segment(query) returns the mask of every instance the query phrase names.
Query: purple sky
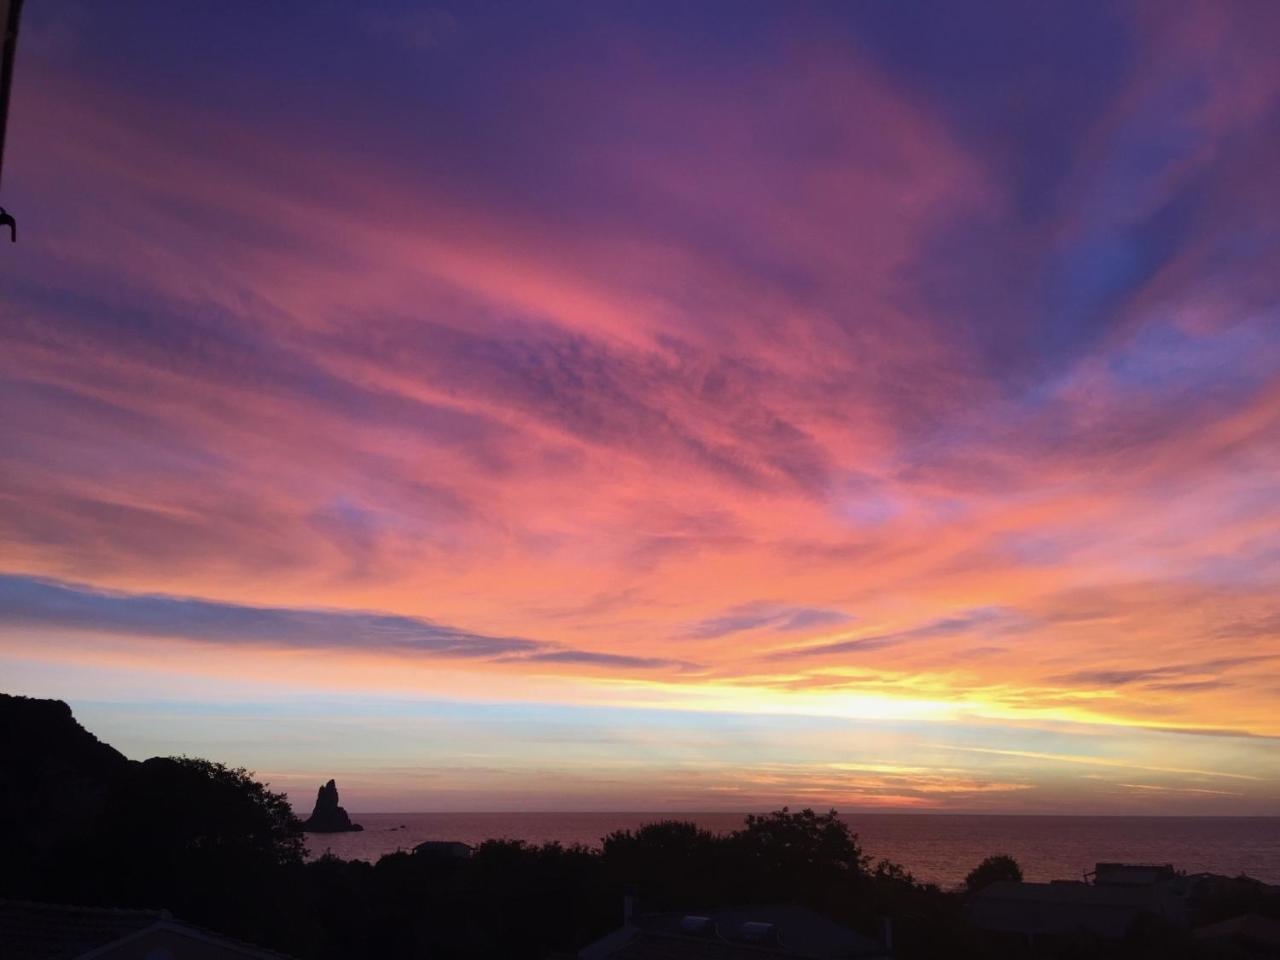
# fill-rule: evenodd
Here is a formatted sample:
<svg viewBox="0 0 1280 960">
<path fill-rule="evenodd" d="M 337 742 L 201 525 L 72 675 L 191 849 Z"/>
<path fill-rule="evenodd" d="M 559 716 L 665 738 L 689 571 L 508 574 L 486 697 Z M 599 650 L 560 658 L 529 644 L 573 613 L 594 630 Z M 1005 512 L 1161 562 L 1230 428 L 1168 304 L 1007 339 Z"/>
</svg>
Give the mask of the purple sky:
<svg viewBox="0 0 1280 960">
<path fill-rule="evenodd" d="M 1265 3 L 353 4 L 95 3 L 31 0 L 24 15 L 1 200 L 20 220 L 23 242 L 0 252 L 0 670 L 10 691 L 68 698 L 90 725 L 131 754 L 196 752 L 247 766 L 304 795 L 336 775 L 352 809 L 634 807 L 735 810 L 785 802 L 921 809 L 1259 813 L 1280 801 L 1280 158 L 1280 5 Z"/>
</svg>

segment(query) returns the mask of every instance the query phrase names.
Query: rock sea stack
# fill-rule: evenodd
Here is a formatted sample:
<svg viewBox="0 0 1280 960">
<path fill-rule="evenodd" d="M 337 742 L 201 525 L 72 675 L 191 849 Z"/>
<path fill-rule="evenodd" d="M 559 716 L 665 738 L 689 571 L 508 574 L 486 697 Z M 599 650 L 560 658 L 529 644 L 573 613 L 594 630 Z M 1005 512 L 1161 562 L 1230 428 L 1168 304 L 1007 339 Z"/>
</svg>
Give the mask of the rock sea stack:
<svg viewBox="0 0 1280 960">
<path fill-rule="evenodd" d="M 311 815 L 303 824 L 303 828 L 306 832 L 319 833 L 329 833 L 359 831 L 364 829 L 361 825 L 353 823 L 344 808 L 339 805 L 339 798 L 335 781 L 331 779 L 319 788 L 315 806 Z"/>
</svg>

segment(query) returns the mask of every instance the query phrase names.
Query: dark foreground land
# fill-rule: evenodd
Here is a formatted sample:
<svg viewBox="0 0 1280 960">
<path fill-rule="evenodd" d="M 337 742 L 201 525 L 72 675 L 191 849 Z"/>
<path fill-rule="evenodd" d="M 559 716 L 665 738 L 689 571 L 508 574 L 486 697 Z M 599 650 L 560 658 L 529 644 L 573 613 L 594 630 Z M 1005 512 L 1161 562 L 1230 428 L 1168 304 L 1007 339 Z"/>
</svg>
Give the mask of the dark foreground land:
<svg viewBox="0 0 1280 960">
<path fill-rule="evenodd" d="M 1280 944 L 1267 944 L 1280 913 L 1280 889 L 1241 879 L 1116 872 L 1114 885 L 1022 885 L 1016 864 L 998 856 L 971 875 L 965 890 L 947 891 L 918 881 L 895 863 L 870 864 L 847 826 L 833 814 L 782 811 L 746 819 L 740 830 L 719 837 L 685 822 L 663 822 L 607 836 L 600 850 L 491 840 L 472 850 L 457 845 L 425 845 L 417 852 L 386 855 L 376 864 L 327 858 L 305 862 L 301 824 L 286 801 L 244 771 L 189 757 L 131 761 L 81 728 L 64 702 L 0 696 L 0 899 L 51 904 L 166 909 L 182 920 L 301 958 L 528 958 L 588 956 L 645 957 L 818 956 L 777 931 L 740 919 L 755 916 L 806 917 L 848 934 L 831 956 L 926 958 L 1195 958 L 1280 956 Z M 713 918 L 711 923 L 683 922 L 688 915 Z M 623 931 L 624 902 L 635 904 Z"/>
</svg>

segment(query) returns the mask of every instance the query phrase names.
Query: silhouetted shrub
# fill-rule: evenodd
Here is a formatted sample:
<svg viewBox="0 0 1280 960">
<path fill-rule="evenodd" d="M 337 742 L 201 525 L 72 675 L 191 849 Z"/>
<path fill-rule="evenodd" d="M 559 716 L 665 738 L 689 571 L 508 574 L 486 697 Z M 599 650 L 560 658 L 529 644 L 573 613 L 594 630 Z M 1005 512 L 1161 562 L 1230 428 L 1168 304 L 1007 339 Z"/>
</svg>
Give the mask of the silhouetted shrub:
<svg viewBox="0 0 1280 960">
<path fill-rule="evenodd" d="M 710 832 L 690 822 L 667 820 L 644 825 L 634 831 L 616 831 L 603 838 L 602 854 L 606 870 L 616 889 L 633 888 L 639 895 L 644 910 L 676 909 L 700 902 L 706 904 L 722 902 L 727 884 L 729 864 L 723 853 L 723 841 Z"/>
<path fill-rule="evenodd" d="M 1011 856 L 1001 854 L 988 857 L 967 875 L 964 882 L 965 889 L 970 892 L 975 892 L 995 882 L 1006 881 L 1021 882 L 1023 878 L 1021 867 Z"/>
</svg>

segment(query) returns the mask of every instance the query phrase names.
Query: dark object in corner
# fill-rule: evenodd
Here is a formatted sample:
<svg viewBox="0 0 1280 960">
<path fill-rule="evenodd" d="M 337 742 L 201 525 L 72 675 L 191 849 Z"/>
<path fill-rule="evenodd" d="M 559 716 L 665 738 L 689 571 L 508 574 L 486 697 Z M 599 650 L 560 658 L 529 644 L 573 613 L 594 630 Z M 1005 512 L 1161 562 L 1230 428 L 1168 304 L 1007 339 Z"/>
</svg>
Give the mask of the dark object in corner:
<svg viewBox="0 0 1280 960">
<path fill-rule="evenodd" d="M 22 5 L 22 0 L 8 0 L 0 4 L 0 69 L 0 170 L 2 170 L 8 109 L 15 57 L 19 22 Z M 0 207 L 0 227 L 8 226 L 11 234 L 11 241 L 16 243 L 16 222 L 13 216 Z"/>
<path fill-rule="evenodd" d="M 303 824 L 304 831 L 315 833 L 329 833 L 359 831 L 364 830 L 361 825 L 352 823 L 346 811 L 339 804 L 339 799 L 335 781 L 331 779 L 319 788 L 316 803 L 312 814 Z"/>
</svg>

